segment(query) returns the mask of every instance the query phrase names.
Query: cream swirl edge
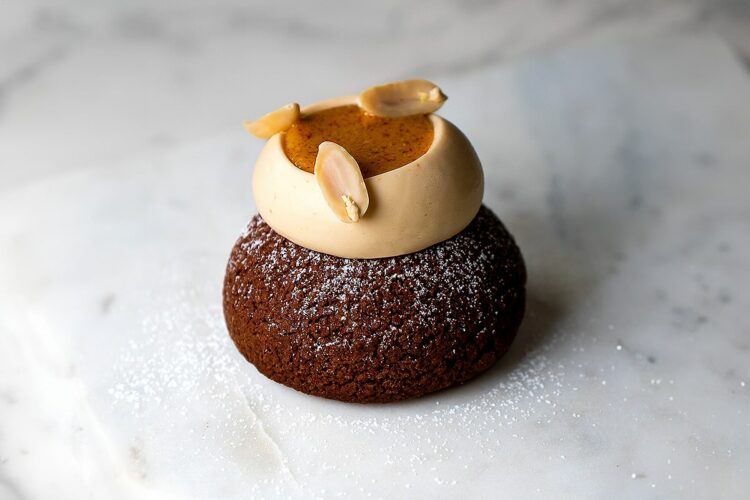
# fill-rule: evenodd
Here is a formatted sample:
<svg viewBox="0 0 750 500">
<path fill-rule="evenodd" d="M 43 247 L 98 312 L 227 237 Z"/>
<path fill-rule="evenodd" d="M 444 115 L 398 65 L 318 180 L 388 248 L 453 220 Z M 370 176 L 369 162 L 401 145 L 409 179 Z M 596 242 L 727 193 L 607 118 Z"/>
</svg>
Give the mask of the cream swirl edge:
<svg viewBox="0 0 750 500">
<path fill-rule="evenodd" d="M 340 257 L 363 259 L 388 257 L 415 252 L 450 238 L 465 228 L 473 219 L 481 206 L 484 184 L 482 167 L 474 149 L 464 134 L 448 121 L 434 114 L 430 118 L 434 128 L 433 143 L 424 155 L 402 167 L 365 179 L 371 204 L 359 223 L 343 223 L 335 216 L 326 203 L 313 174 L 301 170 L 290 161 L 283 150 L 282 133 L 275 134 L 267 141 L 256 162 L 253 178 L 253 191 L 257 209 L 264 220 L 279 234 L 299 245 L 316 251 Z M 326 100 L 304 108 L 303 113 L 356 103 L 356 97 L 349 96 Z"/>
</svg>

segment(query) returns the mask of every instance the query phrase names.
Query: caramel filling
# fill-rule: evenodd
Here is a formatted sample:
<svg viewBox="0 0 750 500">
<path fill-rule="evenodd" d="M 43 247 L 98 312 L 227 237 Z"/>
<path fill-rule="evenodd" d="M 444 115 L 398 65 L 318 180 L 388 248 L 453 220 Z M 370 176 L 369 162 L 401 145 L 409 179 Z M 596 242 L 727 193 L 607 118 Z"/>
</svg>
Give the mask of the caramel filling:
<svg viewBox="0 0 750 500">
<path fill-rule="evenodd" d="M 432 143 L 434 133 L 432 123 L 426 115 L 421 115 L 393 118 L 388 118 L 370 115 L 355 105 L 347 105 L 328 109 L 303 116 L 288 129 L 283 138 L 284 151 L 292 163 L 302 170 L 313 173 L 319 145 L 325 141 L 331 141 L 345 148 L 358 163 L 364 178 L 375 176 L 403 166 L 417 159 L 427 151 Z"/>
</svg>

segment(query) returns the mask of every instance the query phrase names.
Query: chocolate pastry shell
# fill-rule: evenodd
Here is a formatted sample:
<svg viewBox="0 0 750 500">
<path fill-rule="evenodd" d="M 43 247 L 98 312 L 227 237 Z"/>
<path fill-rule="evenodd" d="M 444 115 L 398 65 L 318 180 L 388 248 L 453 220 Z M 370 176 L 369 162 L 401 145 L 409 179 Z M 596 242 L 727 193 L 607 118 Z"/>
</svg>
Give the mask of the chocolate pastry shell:
<svg viewBox="0 0 750 500">
<path fill-rule="evenodd" d="M 363 403 L 403 401 L 463 383 L 490 368 L 510 347 L 524 315 L 526 271 L 520 250 L 498 218 L 484 205 L 469 226 L 454 237 L 413 254 L 378 259 L 346 259 L 303 248 L 276 233 L 256 214 L 233 248 L 226 271 L 223 294 L 224 313 L 230 335 L 242 355 L 267 377 L 304 393 L 342 401 Z"/>
</svg>

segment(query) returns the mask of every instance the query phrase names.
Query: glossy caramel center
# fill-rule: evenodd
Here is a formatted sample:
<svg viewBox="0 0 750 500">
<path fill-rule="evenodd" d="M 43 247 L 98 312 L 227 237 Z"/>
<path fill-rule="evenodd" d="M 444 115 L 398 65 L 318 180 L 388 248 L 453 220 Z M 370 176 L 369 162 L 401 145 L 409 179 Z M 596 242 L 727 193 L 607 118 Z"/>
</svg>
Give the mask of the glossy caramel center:
<svg viewBox="0 0 750 500">
<path fill-rule="evenodd" d="M 319 143 L 326 141 L 332 141 L 344 147 L 357 161 L 365 179 L 403 166 L 417 159 L 427 151 L 432 143 L 434 133 L 432 123 L 426 115 L 422 115 L 394 118 L 379 117 L 368 114 L 355 105 L 348 105 L 328 109 L 305 115 L 288 129 L 284 135 L 283 144 L 285 152 L 290 161 L 299 168 L 308 172 L 313 173 Z"/>
</svg>

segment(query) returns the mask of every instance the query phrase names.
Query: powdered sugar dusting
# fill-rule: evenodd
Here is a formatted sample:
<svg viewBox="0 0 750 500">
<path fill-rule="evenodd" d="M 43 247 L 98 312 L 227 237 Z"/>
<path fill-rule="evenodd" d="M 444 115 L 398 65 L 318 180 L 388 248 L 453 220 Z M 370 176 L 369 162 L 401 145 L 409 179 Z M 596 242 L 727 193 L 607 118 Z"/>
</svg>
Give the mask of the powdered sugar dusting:
<svg viewBox="0 0 750 500">
<path fill-rule="evenodd" d="M 118 382 L 109 390 L 119 411 L 132 413 L 149 426 L 148 433 L 152 447 L 164 443 L 160 458 L 196 470 L 196 476 L 249 494 L 300 497 L 324 497 L 381 491 L 383 485 L 370 482 L 372 461 L 393 469 L 393 484 L 406 491 L 432 469 L 435 485 L 444 488 L 461 484 L 455 463 L 471 467 L 479 465 L 474 461 L 496 459 L 499 439 L 525 439 L 529 436 L 512 430 L 516 425 L 553 420 L 559 410 L 557 401 L 565 387 L 565 369 L 560 365 L 550 366 L 545 353 L 548 346 L 534 347 L 533 355 L 524 356 L 509 367 L 501 367 L 472 384 L 413 402 L 383 406 L 347 405 L 302 395 L 267 380 L 241 359 L 227 336 L 218 306 L 195 308 L 192 298 L 207 295 L 206 290 L 186 290 L 164 298 L 160 313 L 142 320 L 142 341 L 130 343 L 114 368 Z M 349 482 L 326 482 L 330 476 L 345 477 Z M 468 446 L 483 453 L 469 453 Z M 360 449 L 371 450 L 362 456 Z"/>
<path fill-rule="evenodd" d="M 525 440 L 528 424 L 544 425 L 566 409 L 557 404 L 566 387 L 566 368 L 559 364 L 551 365 L 545 353 L 551 344 L 526 343 L 530 354 L 517 353 L 476 382 L 412 402 L 382 406 L 347 405 L 302 395 L 264 378 L 239 356 L 224 327 L 217 288 L 191 285 L 187 275 L 170 275 L 172 293 L 154 299 L 157 313 L 144 316 L 137 339 L 129 343 L 112 369 L 117 375 L 109 391 L 116 411 L 134 417 L 145 426 L 133 435 L 134 448 L 147 441 L 150 448 L 139 451 L 152 476 L 162 462 L 161 474 L 168 478 L 177 463 L 182 470 L 193 470 L 196 484 L 222 485 L 228 499 L 248 496 L 329 497 L 360 495 L 383 491 L 384 485 L 373 481 L 381 468 L 389 469 L 394 491 L 409 491 L 429 474 L 437 491 L 450 492 L 462 484 L 460 471 L 500 457 L 504 439 Z M 365 263 L 363 277 L 354 273 L 354 263 L 345 272 L 361 280 L 376 266 Z M 346 280 L 330 284 L 331 290 L 350 291 L 351 283 Z M 200 487 L 194 484 L 185 490 L 185 498 L 200 498 Z M 410 276 L 394 268 L 394 280 L 409 280 Z M 299 257 L 279 249 L 278 258 L 294 259 Z M 468 280 L 460 285 L 468 288 L 485 285 Z M 419 321 L 434 313 L 428 311 Z"/>
<path fill-rule="evenodd" d="M 490 211 L 483 207 L 473 222 L 455 237 L 413 254 L 373 260 L 343 259 L 302 248 L 277 234 L 258 216 L 253 218 L 245 235 L 239 240 L 230 257 L 224 291 L 230 330 L 247 358 L 272 378 L 310 393 L 350 401 L 391 401 L 454 385 L 489 367 L 506 349 L 514 335 L 523 310 L 525 273 L 519 251 L 509 234 Z"/>
<path fill-rule="evenodd" d="M 248 238 L 249 234 L 258 232 L 260 227 L 269 230 L 263 220 L 257 217 L 250 222 L 242 237 L 241 253 L 236 254 L 228 265 L 232 268 L 256 265 L 267 278 L 265 285 L 270 288 L 276 285 L 271 279 L 281 266 L 290 277 L 290 281 L 301 284 L 291 291 L 292 297 L 301 299 L 303 315 L 316 316 L 320 314 L 318 305 L 326 302 L 330 313 L 335 313 L 343 305 L 356 311 L 362 302 L 384 300 L 371 285 L 378 280 L 385 280 L 385 291 L 404 283 L 411 286 L 416 300 L 415 309 L 421 327 L 436 321 L 436 303 L 429 294 L 439 283 L 449 283 L 465 300 L 461 307 L 476 309 L 479 292 L 495 285 L 486 281 L 487 273 L 479 272 L 499 259 L 494 250 L 507 248 L 496 242 L 500 239 L 497 233 L 487 233 L 481 237 L 493 240 L 491 244 L 479 245 L 471 240 L 472 236 L 462 233 L 451 239 L 417 254 L 394 258 L 363 260 L 338 258 L 307 250 L 284 240 L 273 240 Z M 260 247 L 273 244 L 269 257 L 261 261 L 248 260 Z M 327 279 L 315 286 L 303 286 L 314 281 L 313 275 L 322 269 Z M 239 289 L 237 295 L 241 299 L 251 299 L 252 289 Z M 481 211 L 478 218 L 481 222 L 491 216 Z M 292 311 L 282 309 L 280 316 L 288 315 Z M 477 249 L 467 256 L 466 248 Z M 331 303 L 331 298 L 336 299 L 339 303 Z M 353 301 L 354 297 L 360 297 L 361 301 Z"/>
</svg>

